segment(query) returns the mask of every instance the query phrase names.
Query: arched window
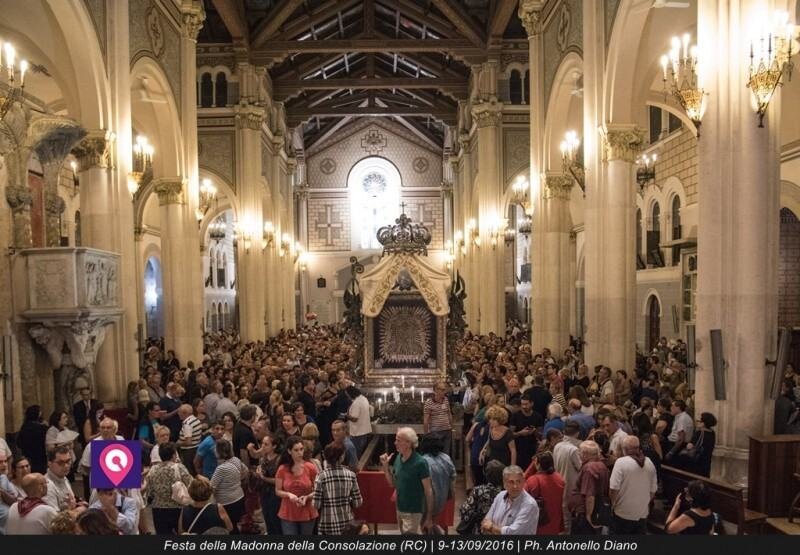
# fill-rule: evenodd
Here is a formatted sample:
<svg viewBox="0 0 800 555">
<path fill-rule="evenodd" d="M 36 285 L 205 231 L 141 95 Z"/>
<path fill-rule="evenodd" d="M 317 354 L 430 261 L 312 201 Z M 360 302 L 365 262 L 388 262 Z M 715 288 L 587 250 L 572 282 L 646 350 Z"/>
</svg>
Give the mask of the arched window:
<svg viewBox="0 0 800 555">
<path fill-rule="evenodd" d="M 220 269 L 218 271 L 218 287 L 227 288 L 228 286 L 226 281 L 226 277 L 227 259 L 226 253 L 222 254 Z"/>
<path fill-rule="evenodd" d="M 657 202 L 653 204 L 650 221 L 650 225 L 647 234 L 647 264 L 654 267 L 663 267 L 664 263 L 663 256 L 660 249 L 660 207 Z"/>
<path fill-rule="evenodd" d="M 206 72 L 202 74 L 200 84 L 200 106 L 204 108 L 208 108 L 213 106 L 214 85 L 211 73 Z"/>
<path fill-rule="evenodd" d="M 386 159 L 378 157 L 370 157 L 362 160 L 352 167 L 348 179 L 348 188 L 350 189 L 352 214 L 351 226 L 353 231 L 352 241 L 362 249 L 380 248 L 376 235 L 378 228 L 392 224 L 399 214 L 401 177 L 396 167 Z M 326 212 L 320 214 L 321 220 L 316 224 L 320 238 L 327 245 L 333 245 L 334 232 L 342 227 L 341 222 L 336 223 L 333 208 L 326 208 Z M 408 214 L 416 222 L 418 214 Z"/>
<path fill-rule="evenodd" d="M 523 87 L 521 73 L 517 70 L 512 70 L 510 74 L 509 84 L 511 104 L 523 104 Z"/>
<path fill-rule="evenodd" d="M 228 86 L 226 74 L 223 71 L 216 74 L 215 89 L 215 105 L 218 107 L 225 107 L 227 104 Z"/>
<path fill-rule="evenodd" d="M 673 199 L 671 208 L 672 240 L 676 240 L 682 238 L 682 231 L 680 213 L 681 209 L 680 198 L 676 195 Z M 672 265 L 675 266 L 679 264 L 680 260 L 680 246 L 672 246 Z"/>
<path fill-rule="evenodd" d="M 226 301 L 224 304 L 223 317 L 224 323 L 223 328 L 227 328 L 231 326 L 230 315 L 228 304 Z"/>
<path fill-rule="evenodd" d="M 642 236 L 643 232 L 642 225 L 642 213 L 641 209 L 637 209 L 636 214 L 636 259 L 637 269 L 644 269 L 645 265 L 642 258 Z"/>
</svg>

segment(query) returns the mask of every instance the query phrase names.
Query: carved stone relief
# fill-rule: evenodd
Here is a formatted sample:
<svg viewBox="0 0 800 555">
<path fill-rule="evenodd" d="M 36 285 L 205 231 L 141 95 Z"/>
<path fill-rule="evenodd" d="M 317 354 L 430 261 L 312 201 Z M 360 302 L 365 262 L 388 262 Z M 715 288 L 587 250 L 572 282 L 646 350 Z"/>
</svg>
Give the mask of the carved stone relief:
<svg viewBox="0 0 800 555">
<path fill-rule="evenodd" d="M 129 51 L 132 65 L 143 55 L 151 56 L 163 69 L 171 88 L 179 113 L 181 109 L 181 86 L 180 31 L 171 20 L 162 11 L 161 6 L 152 0 L 141 0 L 130 3 L 130 13 L 129 17 L 130 39 Z"/>
</svg>

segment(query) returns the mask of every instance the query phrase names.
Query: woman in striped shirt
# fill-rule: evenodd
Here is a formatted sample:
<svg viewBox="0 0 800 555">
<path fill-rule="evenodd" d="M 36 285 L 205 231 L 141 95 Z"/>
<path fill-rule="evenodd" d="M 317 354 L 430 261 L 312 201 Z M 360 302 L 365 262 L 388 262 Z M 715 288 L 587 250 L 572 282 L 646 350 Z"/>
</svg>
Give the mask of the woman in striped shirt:
<svg viewBox="0 0 800 555">
<path fill-rule="evenodd" d="M 247 477 L 248 471 L 242 461 L 233 455 L 233 450 L 230 442 L 220 438 L 216 443 L 216 450 L 219 463 L 211 479 L 211 484 L 214 489 L 214 495 L 217 502 L 222 505 L 229 516 L 233 527 L 233 534 L 238 533 L 237 525 L 245 512 L 245 498 L 242 483 Z"/>
<path fill-rule="evenodd" d="M 344 455 L 344 448 L 331 442 L 324 450 L 324 458 L 327 463 L 326 468 L 317 477 L 314 489 L 313 499 L 314 505 L 320 512 L 319 527 L 318 532 L 322 534 L 341 535 L 353 518 L 353 511 L 362 504 L 362 498 L 355 474 L 348 467 L 341 465 Z"/>
</svg>

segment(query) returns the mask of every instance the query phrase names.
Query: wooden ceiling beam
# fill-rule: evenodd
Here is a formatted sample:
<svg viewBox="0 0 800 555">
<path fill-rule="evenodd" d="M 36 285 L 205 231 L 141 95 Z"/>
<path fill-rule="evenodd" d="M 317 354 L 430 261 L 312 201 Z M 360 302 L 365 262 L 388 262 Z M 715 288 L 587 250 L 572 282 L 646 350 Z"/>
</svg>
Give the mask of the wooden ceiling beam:
<svg viewBox="0 0 800 555">
<path fill-rule="evenodd" d="M 502 37 L 511 18 L 518 5 L 518 0 L 496 0 L 495 5 L 495 9 L 490 18 L 488 34 L 491 37 Z"/>
<path fill-rule="evenodd" d="M 273 83 L 276 99 L 281 100 L 298 94 L 302 91 L 317 90 L 357 89 L 361 90 L 380 89 L 437 89 L 461 97 L 466 97 L 468 90 L 468 83 L 465 79 L 443 78 L 413 78 L 379 77 L 367 79 L 353 77 L 349 78 L 327 79 L 278 80 Z"/>
<path fill-rule="evenodd" d="M 320 41 L 309 40 L 301 41 L 270 41 L 267 45 L 260 48 L 254 48 L 251 52 L 251 57 L 256 63 L 268 61 L 274 59 L 281 59 L 291 54 L 312 53 L 350 53 L 354 52 L 373 53 L 390 51 L 399 53 L 412 52 L 452 52 L 465 55 L 483 55 L 483 50 L 474 47 L 470 41 L 463 39 L 445 39 L 431 40 L 409 39 L 392 39 L 388 40 L 363 38 L 361 39 L 335 39 Z"/>
<path fill-rule="evenodd" d="M 213 5 L 223 22 L 234 42 L 241 42 L 246 46 L 249 42 L 249 29 L 247 24 L 243 1 L 241 0 L 212 0 Z"/>
<path fill-rule="evenodd" d="M 411 0 L 396 0 L 391 3 L 391 7 L 387 6 L 387 9 L 397 9 L 396 6 L 399 5 L 401 14 L 405 15 L 419 24 L 423 24 L 427 25 L 429 29 L 445 37 L 453 38 L 457 33 L 457 30 L 449 20 L 441 19 L 426 9 L 416 4 Z"/>
<path fill-rule="evenodd" d="M 486 41 L 482 31 L 475 23 L 469 14 L 465 12 L 461 6 L 452 0 L 431 0 L 432 5 L 439 9 L 456 28 L 462 36 L 466 37 L 472 44 L 478 48 L 483 49 L 486 45 Z"/>
<path fill-rule="evenodd" d="M 314 116 L 325 117 L 343 117 L 347 116 L 358 117 L 403 116 L 429 116 L 442 121 L 446 121 L 451 124 L 455 124 L 457 117 L 456 110 L 446 111 L 439 109 L 398 107 L 390 106 L 386 107 L 376 106 L 360 107 L 322 108 L 316 108 L 297 110 L 291 110 L 286 114 L 290 126 L 308 120 Z"/>
<path fill-rule="evenodd" d="M 282 41 L 289 40 L 299 34 L 335 16 L 337 13 L 346 11 L 355 5 L 361 2 L 361 0 L 331 0 L 320 5 L 317 9 L 310 13 L 296 18 L 285 25 L 281 33 L 273 37 L 274 40 Z"/>
<path fill-rule="evenodd" d="M 256 48 L 263 44 L 277 33 L 281 26 L 303 2 L 303 0 L 282 0 L 273 10 L 269 12 L 254 34 L 252 41 L 253 48 Z"/>
</svg>

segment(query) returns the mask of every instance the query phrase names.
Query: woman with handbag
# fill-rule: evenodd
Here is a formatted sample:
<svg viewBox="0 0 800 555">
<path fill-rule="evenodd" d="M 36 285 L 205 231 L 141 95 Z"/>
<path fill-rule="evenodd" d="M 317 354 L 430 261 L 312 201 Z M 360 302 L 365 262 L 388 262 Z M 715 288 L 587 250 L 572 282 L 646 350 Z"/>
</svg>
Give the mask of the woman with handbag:
<svg viewBox="0 0 800 555">
<path fill-rule="evenodd" d="M 178 500 L 191 482 L 192 478 L 185 466 L 178 461 L 176 449 L 174 443 L 166 443 L 159 446 L 159 456 L 161 461 L 152 466 L 147 476 L 147 496 L 152 500 L 151 504 L 155 531 L 159 535 L 175 533 L 183 506 L 192 502 L 187 493 L 186 498 Z"/>
<path fill-rule="evenodd" d="M 538 467 L 538 471 L 527 479 L 525 485 L 525 491 L 535 499 L 539 508 L 539 519 L 537 529 L 537 535 L 560 535 L 564 530 L 563 505 L 565 482 L 561 475 L 555 470 L 554 460 L 551 452 L 547 451 L 537 455 L 535 461 Z"/>
<path fill-rule="evenodd" d="M 178 524 L 178 533 L 183 534 L 202 534 L 212 528 L 223 528 L 229 532 L 233 529 L 233 525 L 223 505 L 209 501 L 214 491 L 209 480 L 202 475 L 198 475 L 192 481 L 188 488 L 188 493 L 192 500 L 192 504 L 183 508 Z"/>
<path fill-rule="evenodd" d="M 681 469 L 706 477 L 710 476 L 711 463 L 716 437 L 713 428 L 718 421 L 712 413 L 702 412 L 697 422 L 697 427 L 689 443 L 673 457 L 669 459 L 669 464 Z"/>
<path fill-rule="evenodd" d="M 242 484 L 248 477 L 248 469 L 241 460 L 233 455 L 233 449 L 230 442 L 220 438 L 216 443 L 216 450 L 219 463 L 213 474 L 210 482 L 214 492 L 215 498 L 222 505 L 229 516 L 232 524 L 232 533 L 237 535 L 238 531 L 237 525 L 245 513 L 245 496 Z"/>
</svg>

